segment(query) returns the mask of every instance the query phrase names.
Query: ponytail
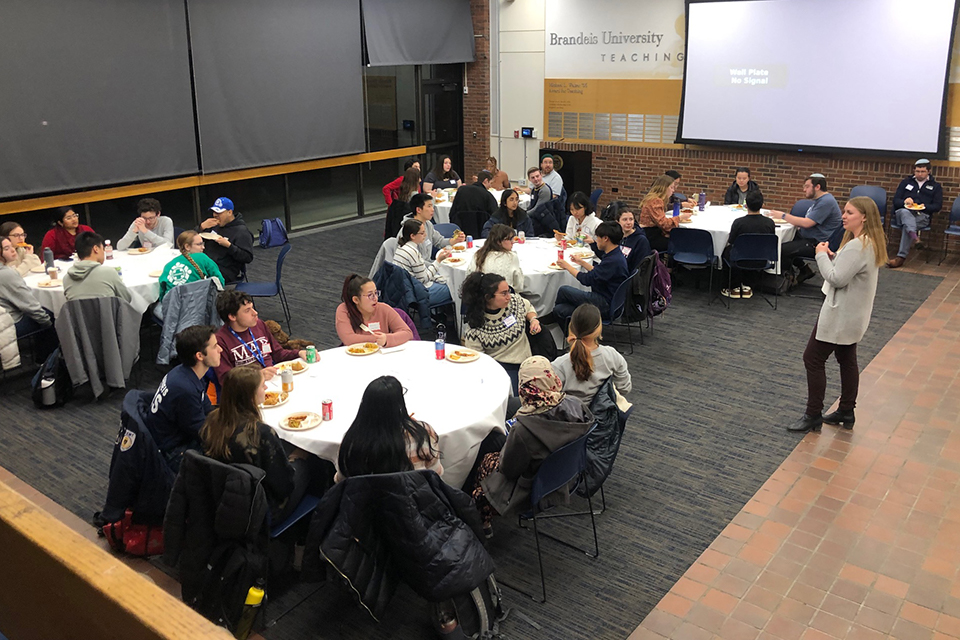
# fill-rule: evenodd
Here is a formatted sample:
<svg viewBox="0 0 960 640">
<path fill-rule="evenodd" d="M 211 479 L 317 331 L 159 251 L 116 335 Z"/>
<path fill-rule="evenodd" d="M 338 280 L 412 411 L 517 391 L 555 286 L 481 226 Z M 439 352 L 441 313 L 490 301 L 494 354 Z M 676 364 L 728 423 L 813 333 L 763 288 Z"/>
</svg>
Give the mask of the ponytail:
<svg viewBox="0 0 960 640">
<path fill-rule="evenodd" d="M 568 330 L 569 334 L 567 340 L 571 346 L 570 353 L 570 359 L 577 379 L 584 382 L 590 378 L 594 370 L 594 365 L 591 352 L 583 342 L 584 338 L 599 336 L 602 327 L 600 310 L 589 302 L 578 306 L 571 317 Z"/>
<path fill-rule="evenodd" d="M 577 379 L 581 381 L 585 381 L 589 379 L 593 372 L 593 364 L 592 355 L 581 340 L 578 340 L 575 336 L 571 335 L 566 339 L 571 346 L 570 355 L 570 360 Z"/>
</svg>

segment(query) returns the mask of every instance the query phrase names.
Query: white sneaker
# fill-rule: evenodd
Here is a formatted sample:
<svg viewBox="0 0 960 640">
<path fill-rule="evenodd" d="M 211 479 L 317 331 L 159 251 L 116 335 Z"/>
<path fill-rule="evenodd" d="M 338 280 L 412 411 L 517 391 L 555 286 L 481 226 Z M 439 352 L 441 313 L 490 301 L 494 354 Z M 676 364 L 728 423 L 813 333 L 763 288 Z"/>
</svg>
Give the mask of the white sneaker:
<svg viewBox="0 0 960 640">
<path fill-rule="evenodd" d="M 725 296 L 725 297 L 738 299 L 741 297 L 739 288 L 735 288 L 731 290 L 725 289 L 721 289 L 721 295 Z"/>
<path fill-rule="evenodd" d="M 753 294 L 751 288 L 747 286 L 743 286 L 739 288 L 740 295 L 738 296 L 742 299 L 747 299 L 751 298 Z"/>
</svg>

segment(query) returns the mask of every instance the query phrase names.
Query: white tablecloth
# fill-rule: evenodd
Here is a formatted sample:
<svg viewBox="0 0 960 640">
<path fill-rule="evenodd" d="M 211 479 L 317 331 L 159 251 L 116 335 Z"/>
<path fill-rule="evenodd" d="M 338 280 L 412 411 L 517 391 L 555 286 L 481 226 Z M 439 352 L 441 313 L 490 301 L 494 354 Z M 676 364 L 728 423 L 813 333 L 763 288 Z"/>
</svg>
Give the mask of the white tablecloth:
<svg viewBox="0 0 960 640">
<path fill-rule="evenodd" d="M 162 270 L 169 261 L 180 254 L 178 250 L 163 246 L 143 255 L 132 255 L 124 251 L 114 251 L 114 258 L 103 263 L 109 267 L 121 267 L 123 281 L 132 294 L 134 308 L 142 314 L 159 296 L 159 278 L 147 275 L 151 272 Z M 30 273 L 24 278 L 41 305 L 49 309 L 57 316 L 65 303 L 64 291 L 62 286 L 54 288 L 39 288 L 37 283 L 48 279 L 48 275 Z M 59 279 L 63 279 L 73 262 L 56 260 L 55 263 L 60 269 Z"/>
<path fill-rule="evenodd" d="M 524 290 L 520 292 L 530 301 L 539 316 L 543 316 L 553 310 L 558 290 L 561 286 L 568 285 L 584 290 L 589 290 L 567 271 L 550 269 L 549 265 L 557 260 L 559 248 L 553 239 L 527 238 L 524 244 L 514 243 L 513 251 L 517 253 L 524 276 Z M 453 255 L 464 258 L 464 262 L 456 267 L 441 263 L 440 272 L 446 279 L 455 303 L 458 317 L 460 313 L 460 288 L 468 273 L 467 267 L 474 259 L 474 255 L 483 244 L 484 240 L 474 240 L 474 248 Z M 589 247 L 576 249 L 570 247 L 564 256 L 569 259 L 571 252 L 590 253 Z"/>
<path fill-rule="evenodd" d="M 354 419 L 366 386 L 377 377 L 388 374 L 396 377 L 407 390 L 405 400 L 407 408 L 417 419 L 427 422 L 438 433 L 446 483 L 459 488 L 469 473 L 481 442 L 493 428 L 503 429 L 511 381 L 504 369 L 492 359 L 483 354 L 478 361 L 464 364 L 435 360 L 433 342 L 411 341 L 394 351 L 377 353 L 367 356 L 351 356 L 341 347 L 320 352 L 320 360 L 305 373 L 294 376 L 294 391 L 286 405 L 263 410 L 263 421 L 275 428 L 280 437 L 305 450 L 336 464 L 341 440 Z M 311 430 L 297 433 L 279 429 L 279 421 L 289 414 L 305 411 L 320 412 L 323 399 L 333 400 L 333 419 Z M 272 389 L 279 389 L 278 377 L 267 384 Z"/>
<path fill-rule="evenodd" d="M 443 202 L 435 201 L 435 206 L 434 223 L 450 223 L 449 215 L 452 205 L 452 200 L 444 200 Z M 519 196 L 520 201 L 519 205 L 522 209 L 526 210 L 529 204 L 531 198 L 528 194 L 520 193 Z M 503 190 L 489 190 L 499 205 Z"/>
<path fill-rule="evenodd" d="M 731 227 L 734 220 L 746 214 L 746 210 L 736 209 L 731 206 L 708 206 L 703 212 L 696 212 L 689 223 L 681 224 L 682 228 L 704 229 L 711 234 L 714 245 L 714 251 L 718 267 L 722 266 L 722 260 L 721 256 L 729 237 Z M 776 231 L 780 244 L 791 241 L 794 237 L 797 228 L 789 224 L 776 224 Z M 779 260 L 778 262 L 777 273 L 779 273 Z"/>
</svg>

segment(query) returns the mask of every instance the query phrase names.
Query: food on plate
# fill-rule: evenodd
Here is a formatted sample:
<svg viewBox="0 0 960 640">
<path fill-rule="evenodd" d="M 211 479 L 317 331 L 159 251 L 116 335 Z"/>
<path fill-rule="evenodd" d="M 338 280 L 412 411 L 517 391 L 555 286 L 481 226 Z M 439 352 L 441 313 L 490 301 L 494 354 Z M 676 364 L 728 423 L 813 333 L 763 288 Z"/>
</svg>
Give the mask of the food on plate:
<svg viewBox="0 0 960 640">
<path fill-rule="evenodd" d="M 692 208 L 683 208 L 679 210 L 682 213 L 692 213 L 694 212 Z"/>
<path fill-rule="evenodd" d="M 264 406 L 272 406 L 280 403 L 286 401 L 289 394 L 286 392 L 281 392 L 269 391 L 265 393 L 265 397 L 263 403 Z"/>
<path fill-rule="evenodd" d="M 297 429 L 301 427 L 301 425 L 309 419 L 309 414 L 295 414 L 287 417 L 287 427 L 291 429 Z"/>
<path fill-rule="evenodd" d="M 463 262 L 462 258 L 451 257 L 453 258 L 448 258 L 445 262 L 452 265 L 459 264 Z"/>
<path fill-rule="evenodd" d="M 349 348 L 348 349 L 348 353 L 355 354 L 362 354 L 366 353 L 366 349 L 365 349 L 361 347 L 351 347 Z"/>
<path fill-rule="evenodd" d="M 451 248 L 455 251 L 464 251 L 467 247 L 463 244 L 456 244 Z"/>
<path fill-rule="evenodd" d="M 906 208 L 910 209 L 919 210 L 924 209 L 926 205 L 920 204 L 915 203 L 910 205 L 906 205 Z"/>
<path fill-rule="evenodd" d="M 378 345 L 375 343 L 368 342 L 363 344 L 363 348 L 367 350 L 374 350 L 378 348 Z"/>
<path fill-rule="evenodd" d="M 45 281 L 41 281 L 37 283 L 39 287 L 45 288 L 49 288 L 61 286 L 61 280 L 46 280 Z"/>
<path fill-rule="evenodd" d="M 291 365 L 291 369 L 298 372 L 302 371 L 306 368 L 305 367 L 301 361 L 297 360 Z"/>
<path fill-rule="evenodd" d="M 475 352 L 471 351 L 463 350 L 459 350 L 459 349 L 454 352 L 454 354 L 463 357 L 469 357 L 475 355 Z"/>
<path fill-rule="evenodd" d="M 131 253 L 135 253 L 140 254 L 147 253 L 151 251 L 151 249 L 140 247 L 139 248 L 135 248 L 130 250 L 129 252 Z"/>
</svg>

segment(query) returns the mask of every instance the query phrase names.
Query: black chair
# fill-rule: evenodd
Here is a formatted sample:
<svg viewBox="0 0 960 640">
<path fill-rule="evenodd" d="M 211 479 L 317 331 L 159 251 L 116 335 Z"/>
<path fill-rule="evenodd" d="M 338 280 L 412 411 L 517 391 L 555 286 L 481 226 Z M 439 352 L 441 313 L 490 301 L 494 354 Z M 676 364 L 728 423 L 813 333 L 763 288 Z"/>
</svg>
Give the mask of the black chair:
<svg viewBox="0 0 960 640">
<path fill-rule="evenodd" d="M 728 265 L 728 290 L 732 289 L 732 272 L 734 267 L 741 270 L 762 272 L 776 267 L 778 261 L 779 245 L 778 237 L 774 234 L 743 234 L 737 237 L 731 249 L 729 259 L 724 258 L 724 262 Z M 776 310 L 778 298 L 775 287 L 775 300 L 772 304 L 759 287 L 762 298 Z M 721 298 L 728 310 L 730 307 L 730 300 L 725 301 Z"/>
<path fill-rule="evenodd" d="M 716 261 L 712 236 L 708 231 L 700 229 L 690 229 L 681 227 L 671 230 L 668 242 L 668 253 L 675 263 L 694 269 L 707 269 L 709 273 L 708 294 L 712 294 L 712 277 Z M 712 303 L 712 298 L 708 301 L 708 305 Z"/>
<path fill-rule="evenodd" d="M 634 277 L 638 275 L 639 270 L 634 270 L 616 289 L 611 300 L 608 319 L 602 319 L 602 325 L 607 326 L 619 326 L 627 328 L 628 340 L 630 347 L 629 355 L 634 353 L 630 321 L 622 324 L 614 324 L 624 316 L 626 305 L 627 290 L 632 286 Z M 642 326 L 641 328 L 641 340 L 642 338 Z M 611 338 L 610 342 L 615 342 Z"/>
</svg>

